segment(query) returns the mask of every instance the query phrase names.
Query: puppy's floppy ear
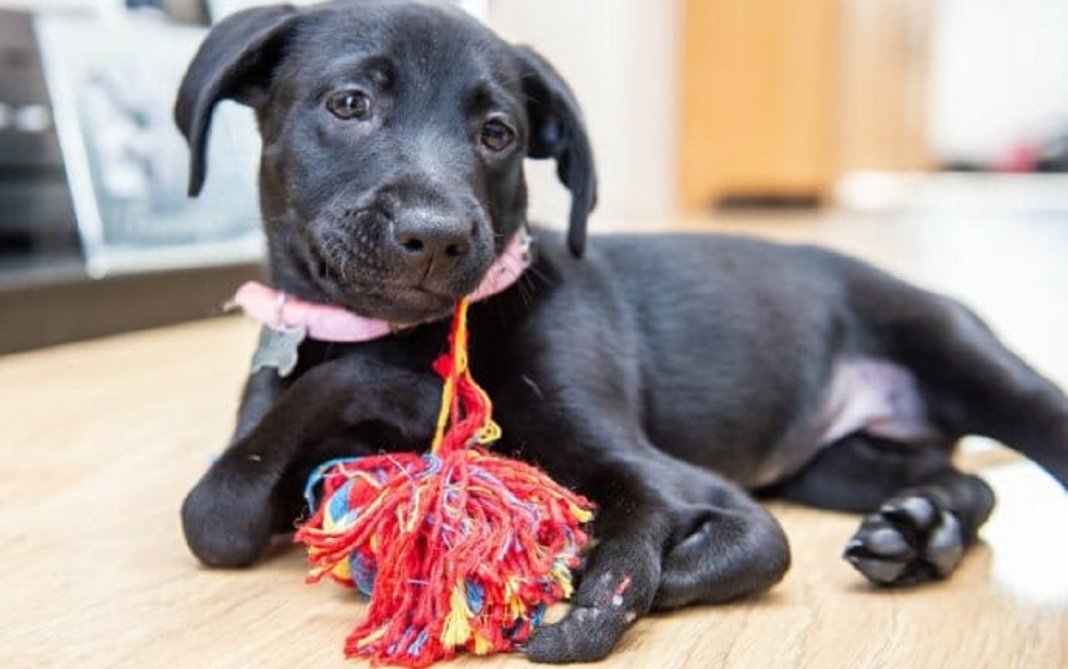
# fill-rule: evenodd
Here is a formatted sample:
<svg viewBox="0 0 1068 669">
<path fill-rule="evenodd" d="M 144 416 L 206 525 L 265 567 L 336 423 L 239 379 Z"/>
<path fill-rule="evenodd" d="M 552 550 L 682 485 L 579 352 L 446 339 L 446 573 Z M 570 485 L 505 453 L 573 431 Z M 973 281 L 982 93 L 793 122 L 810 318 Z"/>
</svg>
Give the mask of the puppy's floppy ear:
<svg viewBox="0 0 1068 669">
<path fill-rule="evenodd" d="M 554 158 L 557 164 L 557 173 L 560 180 L 571 192 L 572 197 L 569 220 L 568 245 L 574 256 L 579 257 L 584 253 L 588 215 L 595 207 L 597 194 L 596 173 L 592 151 L 580 109 L 572 92 L 559 74 L 544 58 L 527 46 L 515 46 L 515 50 L 526 100 L 526 107 L 530 125 L 528 156 L 532 158 Z"/>
<path fill-rule="evenodd" d="M 194 57 L 181 83 L 174 109 L 175 121 L 191 148 L 188 194 L 195 197 L 202 188 L 206 172 L 205 155 L 207 137 L 215 104 L 224 99 L 231 99 L 253 107 L 264 99 L 273 69 L 279 62 L 287 38 L 296 22 L 297 10 L 288 4 L 250 9 L 233 14 L 214 26 Z"/>
</svg>

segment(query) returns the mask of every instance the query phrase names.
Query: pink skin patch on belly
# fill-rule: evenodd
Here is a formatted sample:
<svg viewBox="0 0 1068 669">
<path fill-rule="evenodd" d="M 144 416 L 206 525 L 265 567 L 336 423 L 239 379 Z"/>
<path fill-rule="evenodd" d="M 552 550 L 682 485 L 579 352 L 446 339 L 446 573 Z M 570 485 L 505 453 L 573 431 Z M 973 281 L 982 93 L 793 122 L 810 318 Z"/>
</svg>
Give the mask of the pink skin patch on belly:
<svg viewBox="0 0 1068 669">
<path fill-rule="evenodd" d="M 888 361 L 869 358 L 855 358 L 840 361 L 835 365 L 825 398 L 817 415 L 816 424 L 819 428 L 817 444 L 824 446 L 859 431 L 884 439 L 901 442 L 905 445 L 929 440 L 937 434 L 928 417 L 915 377 L 905 368 Z"/>
</svg>

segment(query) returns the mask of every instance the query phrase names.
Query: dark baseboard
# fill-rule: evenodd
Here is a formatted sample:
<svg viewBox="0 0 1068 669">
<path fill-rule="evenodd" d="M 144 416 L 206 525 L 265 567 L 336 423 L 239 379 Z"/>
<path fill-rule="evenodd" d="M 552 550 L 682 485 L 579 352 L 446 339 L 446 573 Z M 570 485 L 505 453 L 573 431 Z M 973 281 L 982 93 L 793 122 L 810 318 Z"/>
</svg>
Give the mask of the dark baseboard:
<svg viewBox="0 0 1068 669">
<path fill-rule="evenodd" d="M 242 282 L 261 275 L 261 266 L 250 263 L 233 265 L 133 274 L 95 279 L 73 277 L 45 282 L 29 282 L 0 286 L 0 354 L 27 350 L 221 315 L 223 304 Z"/>
</svg>

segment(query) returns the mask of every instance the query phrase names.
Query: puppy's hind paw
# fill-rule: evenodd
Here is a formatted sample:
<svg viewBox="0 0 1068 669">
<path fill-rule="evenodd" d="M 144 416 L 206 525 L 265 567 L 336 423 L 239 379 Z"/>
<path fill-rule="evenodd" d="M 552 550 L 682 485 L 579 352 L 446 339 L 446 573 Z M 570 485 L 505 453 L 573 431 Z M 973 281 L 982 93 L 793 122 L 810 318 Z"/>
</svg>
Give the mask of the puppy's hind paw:
<svg viewBox="0 0 1068 669">
<path fill-rule="evenodd" d="M 866 517 L 857 532 L 846 546 L 844 556 L 852 565 L 873 583 L 885 586 L 908 585 L 947 576 L 959 565 L 964 553 L 964 539 L 960 524 L 954 513 L 939 507 L 936 501 L 924 495 L 911 493 L 895 497 L 883 504 L 879 511 Z"/>
<path fill-rule="evenodd" d="M 526 645 L 524 651 L 528 658 L 536 662 L 553 663 L 590 662 L 605 658 L 612 650 L 625 630 L 634 619 L 633 614 L 627 615 L 620 607 L 610 606 L 605 607 L 573 605 L 567 615 L 559 622 L 546 625 L 537 630 Z"/>
</svg>

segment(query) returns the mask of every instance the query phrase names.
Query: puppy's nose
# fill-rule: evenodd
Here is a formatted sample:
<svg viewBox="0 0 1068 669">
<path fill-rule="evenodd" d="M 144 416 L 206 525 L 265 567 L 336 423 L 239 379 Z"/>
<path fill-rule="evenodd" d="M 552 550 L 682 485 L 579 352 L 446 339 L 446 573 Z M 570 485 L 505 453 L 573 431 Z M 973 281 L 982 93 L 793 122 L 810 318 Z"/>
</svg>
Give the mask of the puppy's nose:
<svg viewBox="0 0 1068 669">
<path fill-rule="evenodd" d="M 436 262 L 452 262 L 458 260 L 467 254 L 471 248 L 476 227 L 471 221 L 423 212 L 418 212 L 398 218 L 393 227 L 393 238 L 400 251 L 412 260 L 432 259 Z"/>
</svg>

